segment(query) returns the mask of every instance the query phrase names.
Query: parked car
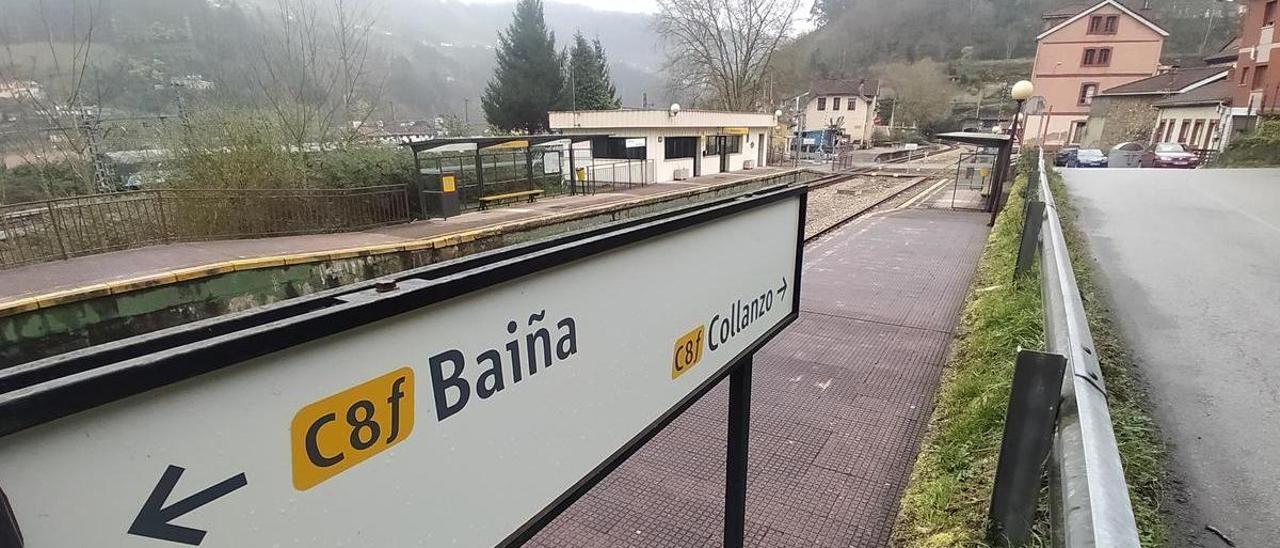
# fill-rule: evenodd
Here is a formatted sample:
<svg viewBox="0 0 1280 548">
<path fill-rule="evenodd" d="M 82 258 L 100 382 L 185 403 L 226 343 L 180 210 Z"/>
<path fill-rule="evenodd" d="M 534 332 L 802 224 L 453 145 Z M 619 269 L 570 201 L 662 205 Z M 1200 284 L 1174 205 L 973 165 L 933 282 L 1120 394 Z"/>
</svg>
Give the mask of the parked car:
<svg viewBox="0 0 1280 548">
<path fill-rule="evenodd" d="M 1108 167 L 1108 157 L 1099 149 L 1079 149 L 1069 162 L 1067 167 Z"/>
<path fill-rule="evenodd" d="M 1119 144 L 1111 148 L 1108 157 L 1108 167 L 1113 168 L 1136 168 L 1140 167 L 1140 161 L 1149 144 L 1143 142 L 1131 141 Z"/>
<path fill-rule="evenodd" d="M 1187 151 L 1180 143 L 1158 143 L 1149 146 L 1144 152 L 1140 160 L 1140 167 L 1171 168 L 1184 168 L 1188 169 L 1198 167 L 1199 159 L 1197 155 Z"/>
<path fill-rule="evenodd" d="M 1054 165 L 1058 167 L 1064 167 L 1068 165 L 1071 159 L 1078 151 L 1078 147 L 1064 147 L 1055 154 L 1054 161 Z"/>
</svg>

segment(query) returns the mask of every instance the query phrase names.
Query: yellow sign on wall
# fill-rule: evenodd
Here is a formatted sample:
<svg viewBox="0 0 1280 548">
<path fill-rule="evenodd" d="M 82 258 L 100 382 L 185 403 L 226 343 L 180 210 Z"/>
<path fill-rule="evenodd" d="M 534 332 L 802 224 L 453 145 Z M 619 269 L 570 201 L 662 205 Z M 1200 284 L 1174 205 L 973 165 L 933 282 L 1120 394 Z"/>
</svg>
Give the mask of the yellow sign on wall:
<svg viewBox="0 0 1280 548">
<path fill-rule="evenodd" d="M 305 491 L 401 442 L 411 434 L 414 424 L 414 383 L 413 370 L 406 367 L 330 396 L 306 406 L 295 415 L 290 427 L 293 484 L 296 490 Z"/>
<path fill-rule="evenodd" d="M 456 192 L 456 177 L 453 175 L 441 175 L 441 187 L 443 192 Z"/>
<path fill-rule="evenodd" d="M 748 135 L 749 133 L 748 128 L 742 127 L 723 127 L 723 133 L 727 135 Z"/>
</svg>

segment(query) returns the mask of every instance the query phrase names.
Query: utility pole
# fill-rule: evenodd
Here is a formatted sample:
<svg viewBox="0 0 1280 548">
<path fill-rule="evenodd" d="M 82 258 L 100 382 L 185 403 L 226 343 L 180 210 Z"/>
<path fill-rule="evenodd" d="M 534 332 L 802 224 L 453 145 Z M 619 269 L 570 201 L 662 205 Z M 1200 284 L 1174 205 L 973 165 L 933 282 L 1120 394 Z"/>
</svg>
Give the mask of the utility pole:
<svg viewBox="0 0 1280 548">
<path fill-rule="evenodd" d="M 183 127 L 186 134 L 190 136 L 192 132 L 190 120 L 186 107 L 184 98 L 181 92 L 183 85 L 176 82 L 171 84 L 174 90 L 176 106 L 178 111 L 179 120 Z"/>
<path fill-rule="evenodd" d="M 464 125 L 467 129 L 469 134 L 470 131 L 469 116 L 469 98 L 464 98 Z"/>
<path fill-rule="evenodd" d="M 101 153 L 101 127 L 96 115 L 88 112 L 84 107 L 80 107 L 81 126 L 86 142 L 86 150 L 94 167 L 94 183 L 99 193 L 111 192 L 115 188 L 114 179 L 114 174 L 107 157 Z"/>
</svg>

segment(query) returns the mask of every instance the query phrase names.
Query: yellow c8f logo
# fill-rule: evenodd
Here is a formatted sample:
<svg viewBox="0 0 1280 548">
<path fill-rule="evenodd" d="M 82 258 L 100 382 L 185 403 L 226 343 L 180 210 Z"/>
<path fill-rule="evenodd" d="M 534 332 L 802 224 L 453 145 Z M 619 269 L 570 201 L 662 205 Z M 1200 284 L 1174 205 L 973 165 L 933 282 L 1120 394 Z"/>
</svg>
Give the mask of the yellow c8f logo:
<svg viewBox="0 0 1280 548">
<path fill-rule="evenodd" d="M 296 490 L 305 491 L 397 444 L 410 436 L 414 423 L 414 380 L 412 368 L 403 368 L 307 405 L 295 415 L 290 428 L 293 481 Z"/>
<path fill-rule="evenodd" d="M 702 356 L 705 326 L 700 326 L 680 337 L 675 343 L 671 377 L 674 380 L 693 368 L 700 360 Z"/>
</svg>

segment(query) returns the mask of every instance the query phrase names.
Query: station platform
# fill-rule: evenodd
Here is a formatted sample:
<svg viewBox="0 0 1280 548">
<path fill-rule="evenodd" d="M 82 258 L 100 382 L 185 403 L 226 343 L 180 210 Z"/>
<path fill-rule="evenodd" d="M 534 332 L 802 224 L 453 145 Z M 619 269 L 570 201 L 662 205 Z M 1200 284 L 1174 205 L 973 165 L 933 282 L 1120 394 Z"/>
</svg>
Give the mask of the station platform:
<svg viewBox="0 0 1280 548">
<path fill-rule="evenodd" d="M 885 547 L 928 420 L 948 347 L 987 236 L 985 213 L 950 209 L 951 188 L 937 188 L 909 207 L 868 215 L 809 242 L 805 249 L 800 319 L 756 354 L 752 380 L 746 531 L 748 547 Z M 724 380 L 528 543 L 537 547 L 718 547 L 722 541 L 728 387 Z"/>
<path fill-rule="evenodd" d="M 649 199 L 656 199 L 740 184 L 793 171 L 792 166 L 758 168 L 750 170 L 702 176 L 683 181 L 659 183 L 591 195 L 563 196 L 541 199 L 534 203 L 464 213 L 456 217 L 413 222 L 356 232 L 167 244 L 22 266 L 0 271 L 0 312 L 10 303 L 42 296 L 62 293 L 166 274 L 203 269 L 218 272 L 218 266 L 237 261 L 257 260 L 334 252 L 350 252 L 372 247 L 429 243 L 433 239 L 482 230 L 517 230 L 519 226 L 532 220 L 596 211 Z"/>
</svg>

